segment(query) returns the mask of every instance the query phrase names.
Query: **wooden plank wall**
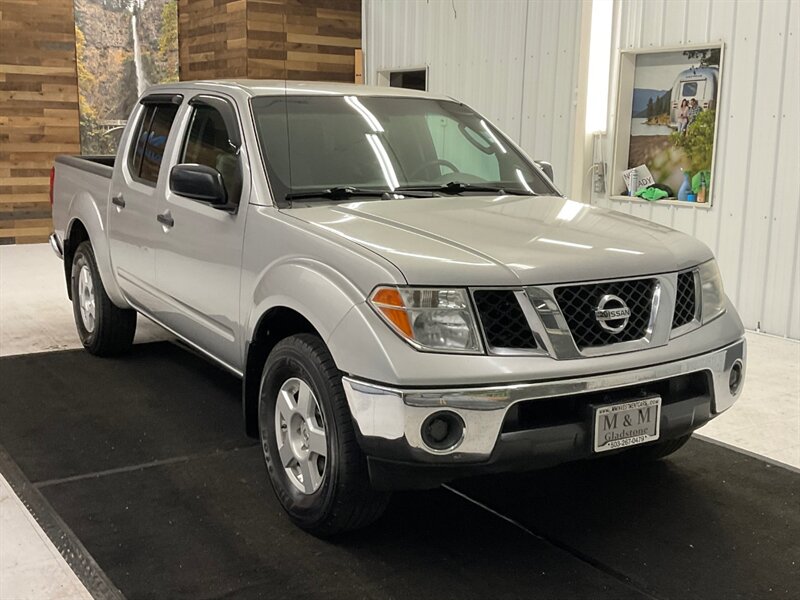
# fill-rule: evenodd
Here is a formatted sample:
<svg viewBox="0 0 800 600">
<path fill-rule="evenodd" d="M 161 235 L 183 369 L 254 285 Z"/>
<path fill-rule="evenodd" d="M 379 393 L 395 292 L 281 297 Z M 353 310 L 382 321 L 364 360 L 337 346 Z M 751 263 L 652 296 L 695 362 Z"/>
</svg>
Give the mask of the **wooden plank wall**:
<svg viewBox="0 0 800 600">
<path fill-rule="evenodd" d="M 255 79 L 282 79 L 353 82 L 355 66 L 354 50 L 361 47 L 361 0 L 180 0 L 179 6 L 181 79 L 249 77 Z M 237 18 L 244 17 L 246 40 L 240 37 L 239 20 L 235 21 L 235 38 L 230 38 L 231 20 Z"/>
<path fill-rule="evenodd" d="M 49 176 L 55 155 L 65 153 L 79 154 L 79 121 L 73 9 L 73 0 L 0 0 L 0 244 L 44 242 L 52 230 L 49 196 Z"/>
<path fill-rule="evenodd" d="M 179 0 L 178 8 L 179 22 L 179 72 L 181 80 L 232 78 L 241 78 L 247 76 L 247 33 L 246 18 L 247 0 Z"/>
</svg>

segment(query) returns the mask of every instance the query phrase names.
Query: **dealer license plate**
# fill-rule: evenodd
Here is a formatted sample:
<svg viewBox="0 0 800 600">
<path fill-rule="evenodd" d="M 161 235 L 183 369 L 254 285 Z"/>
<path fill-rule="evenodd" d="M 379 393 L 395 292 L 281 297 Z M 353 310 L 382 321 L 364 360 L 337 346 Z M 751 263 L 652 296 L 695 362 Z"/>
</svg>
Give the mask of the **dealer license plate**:
<svg viewBox="0 0 800 600">
<path fill-rule="evenodd" d="M 594 433 L 593 440 L 594 452 L 602 452 L 640 444 L 658 439 L 660 430 L 661 397 L 653 396 L 633 401 L 617 404 L 594 407 Z"/>
</svg>

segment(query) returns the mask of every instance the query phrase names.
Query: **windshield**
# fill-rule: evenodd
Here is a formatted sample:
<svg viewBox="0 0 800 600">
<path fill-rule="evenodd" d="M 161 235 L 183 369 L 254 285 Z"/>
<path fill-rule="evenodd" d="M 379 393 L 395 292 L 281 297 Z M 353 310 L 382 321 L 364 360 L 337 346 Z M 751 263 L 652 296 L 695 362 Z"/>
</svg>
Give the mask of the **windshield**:
<svg viewBox="0 0 800 600">
<path fill-rule="evenodd" d="M 352 96 L 265 96 L 253 98 L 252 105 L 257 132 L 273 192 L 279 201 L 301 197 L 314 201 L 315 193 L 328 191 L 318 197 L 333 197 L 332 190 L 344 199 L 347 194 L 425 189 L 444 194 L 458 194 L 506 189 L 508 193 L 555 194 L 555 190 L 524 157 L 511 147 L 502 135 L 479 115 L 464 105 L 451 101 L 423 98 Z"/>
</svg>

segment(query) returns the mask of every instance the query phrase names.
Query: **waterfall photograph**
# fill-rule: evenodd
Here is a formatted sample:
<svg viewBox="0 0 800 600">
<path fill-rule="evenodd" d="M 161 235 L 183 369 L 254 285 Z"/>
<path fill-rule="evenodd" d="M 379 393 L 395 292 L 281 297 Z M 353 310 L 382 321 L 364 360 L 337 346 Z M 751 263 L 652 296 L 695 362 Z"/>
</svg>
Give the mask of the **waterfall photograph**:
<svg viewBox="0 0 800 600">
<path fill-rule="evenodd" d="M 74 0 L 80 119 L 81 154 L 111 154 L 115 152 L 128 117 L 138 97 L 151 85 L 178 80 L 178 47 L 177 0 Z"/>
</svg>

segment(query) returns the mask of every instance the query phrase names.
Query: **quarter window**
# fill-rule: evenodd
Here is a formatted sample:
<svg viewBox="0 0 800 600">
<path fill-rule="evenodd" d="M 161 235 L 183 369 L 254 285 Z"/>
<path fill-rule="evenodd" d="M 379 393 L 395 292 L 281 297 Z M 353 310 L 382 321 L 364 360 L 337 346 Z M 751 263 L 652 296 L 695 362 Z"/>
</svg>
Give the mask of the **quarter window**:
<svg viewBox="0 0 800 600">
<path fill-rule="evenodd" d="M 132 176 L 147 183 L 156 184 L 165 148 L 172 124 L 177 113 L 178 106 L 174 104 L 147 104 L 144 109 L 133 144 L 130 154 L 129 167 Z"/>
</svg>

